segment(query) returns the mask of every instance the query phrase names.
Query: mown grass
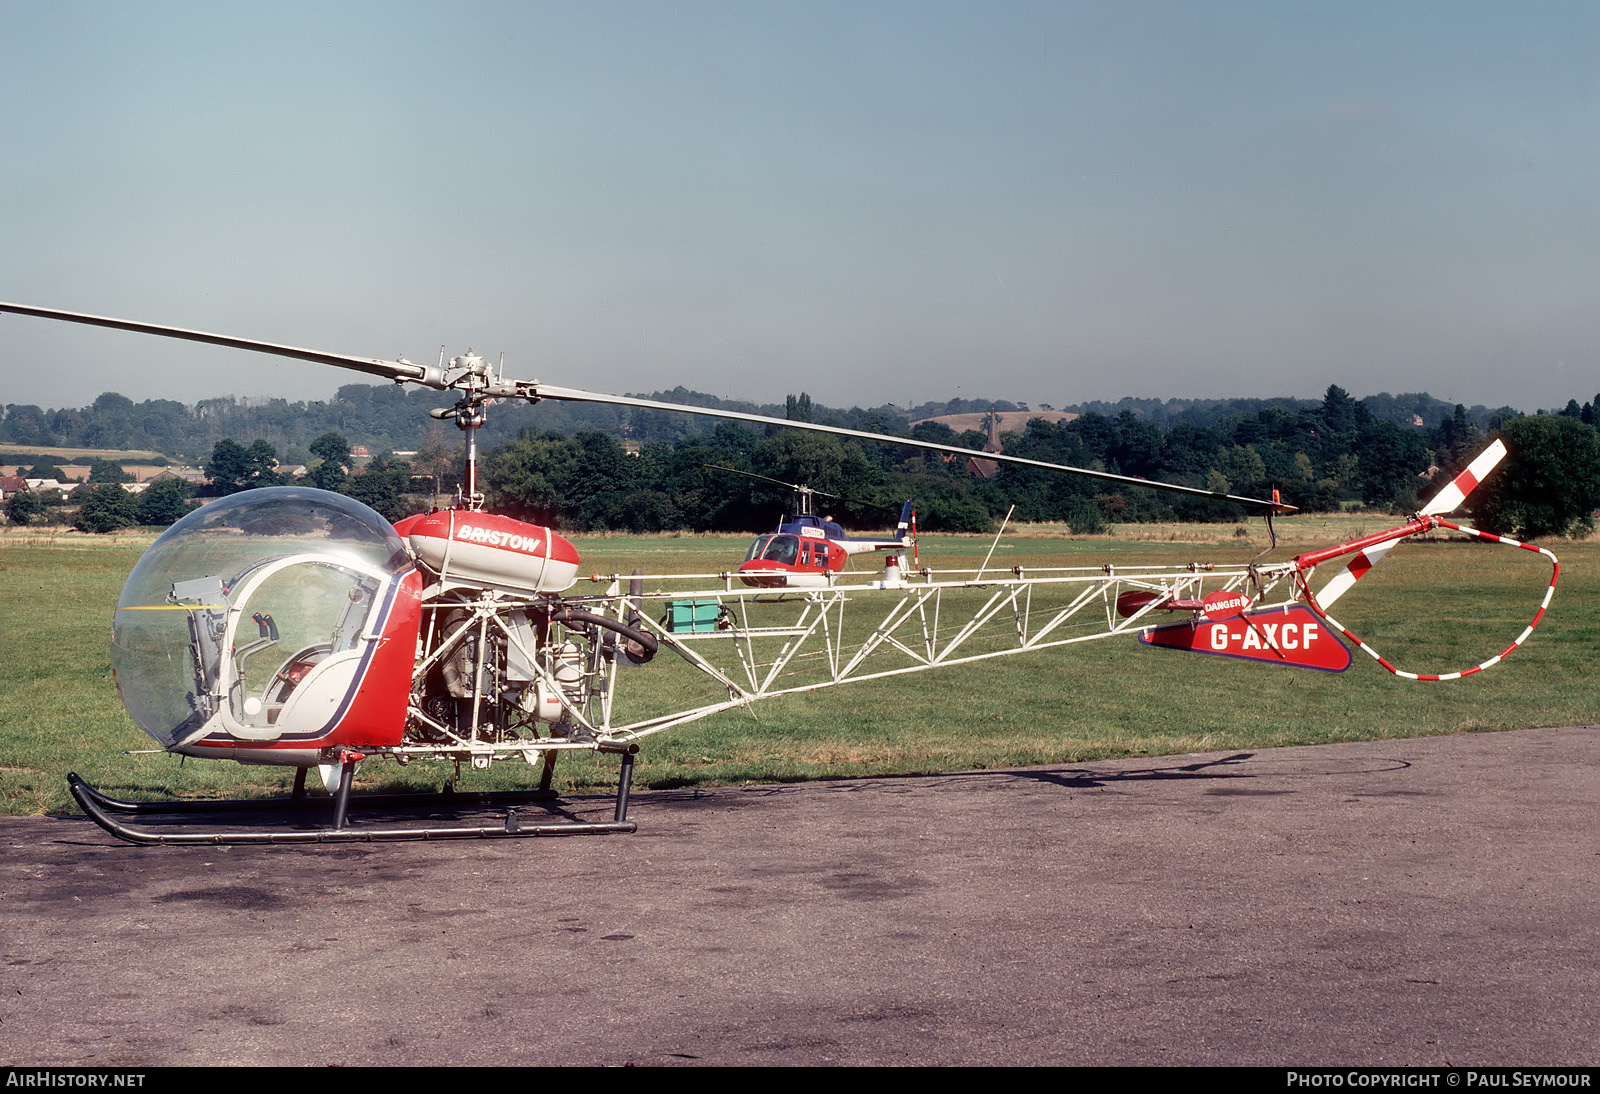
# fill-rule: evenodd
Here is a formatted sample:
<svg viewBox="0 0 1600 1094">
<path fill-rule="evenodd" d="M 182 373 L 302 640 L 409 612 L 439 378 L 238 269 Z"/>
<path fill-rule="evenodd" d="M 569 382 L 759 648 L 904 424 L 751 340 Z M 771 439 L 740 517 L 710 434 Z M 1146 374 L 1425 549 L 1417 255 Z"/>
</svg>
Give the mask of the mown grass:
<svg viewBox="0 0 1600 1094">
<path fill-rule="evenodd" d="M 1333 675 L 1146 648 L 1122 638 L 787 697 L 662 733 L 647 740 L 635 775 L 640 785 L 659 787 L 935 772 L 1224 749 L 1238 749 L 1600 721 L 1600 682 L 1590 673 L 1600 635 L 1600 544 L 1561 542 L 1563 577 L 1545 624 L 1505 665 L 1456 683 L 1426 684 L 1397 680 L 1358 651 L 1349 673 Z M 96 537 L 0 537 L 0 812 L 30 814 L 71 808 L 64 777 L 72 769 L 116 795 L 205 797 L 279 793 L 290 783 L 285 771 L 127 752 L 154 746 L 123 712 L 111 679 L 107 646 L 112 610 L 122 583 L 150 536 Z M 1469 667 L 1503 648 L 1526 625 L 1548 580 L 1548 566 L 1527 552 L 1462 543 L 1407 543 L 1341 602 L 1335 614 L 1405 670 L 1447 671 Z M 1057 566 L 1125 562 L 1243 561 L 1267 545 L 1258 521 L 1241 536 L 1234 525 L 1121 528 L 1111 537 L 1076 537 L 1051 529 L 1007 533 L 991 565 Z M 744 537 L 604 536 L 578 539 L 585 572 L 715 572 L 743 557 Z M 704 687 L 675 657 L 664 656 L 624 675 L 619 703 L 664 708 Z M 1281 522 L 1278 556 L 1388 524 L 1388 518 L 1342 515 Z M 922 542 L 923 563 L 943 568 L 977 567 L 990 545 L 985 537 L 926 536 Z M 449 765 L 382 763 L 364 768 L 361 788 L 437 785 L 451 774 Z M 557 769 L 563 790 L 599 789 L 614 783 L 615 759 L 568 756 Z M 524 785 L 536 769 L 506 762 L 465 782 L 483 788 Z"/>
</svg>

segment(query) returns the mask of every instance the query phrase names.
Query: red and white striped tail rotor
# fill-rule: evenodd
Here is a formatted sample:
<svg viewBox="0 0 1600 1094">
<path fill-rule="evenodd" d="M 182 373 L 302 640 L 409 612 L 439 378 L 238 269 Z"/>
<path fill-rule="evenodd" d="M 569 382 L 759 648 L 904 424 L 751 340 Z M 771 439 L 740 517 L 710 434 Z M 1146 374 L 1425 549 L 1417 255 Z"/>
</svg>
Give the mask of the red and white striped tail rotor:
<svg viewBox="0 0 1600 1094">
<path fill-rule="evenodd" d="M 1442 516 L 1457 510 L 1473 490 L 1499 463 L 1507 454 L 1504 443 L 1497 438 L 1421 510 L 1422 516 Z M 1331 606 L 1374 566 L 1379 562 L 1399 539 L 1395 538 L 1367 547 L 1356 554 L 1342 571 L 1327 582 L 1317 595 L 1316 600 L 1325 608 Z"/>
<path fill-rule="evenodd" d="M 1453 680 L 1468 676 L 1499 663 L 1527 639 L 1548 609 L 1559 575 L 1559 561 L 1546 549 L 1444 520 L 1442 516 L 1459 508 L 1471 492 L 1508 454 L 1502 441 L 1495 440 L 1425 506 L 1418 515 L 1404 525 L 1334 547 L 1296 556 L 1296 579 L 1305 603 L 1317 616 L 1395 675 L 1408 679 L 1427 681 Z M 1456 672 L 1437 674 L 1417 674 L 1398 669 L 1361 638 L 1326 613 L 1330 606 L 1378 563 L 1395 544 L 1406 537 L 1441 527 L 1455 530 L 1484 541 L 1516 547 L 1543 555 L 1552 564 L 1552 574 L 1537 612 L 1521 634 L 1500 653 L 1475 666 Z M 1353 553 L 1349 563 L 1314 595 L 1309 587 L 1309 577 L 1316 565 Z"/>
</svg>

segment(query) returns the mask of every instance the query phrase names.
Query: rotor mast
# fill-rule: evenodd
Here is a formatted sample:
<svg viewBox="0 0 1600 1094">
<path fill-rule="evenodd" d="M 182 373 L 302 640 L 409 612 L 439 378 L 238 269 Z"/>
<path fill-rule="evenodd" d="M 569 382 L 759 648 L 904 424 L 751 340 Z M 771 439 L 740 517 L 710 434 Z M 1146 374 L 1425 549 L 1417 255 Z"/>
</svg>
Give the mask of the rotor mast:
<svg viewBox="0 0 1600 1094">
<path fill-rule="evenodd" d="M 464 434 L 463 477 L 456 494 L 457 506 L 473 511 L 483 510 L 486 496 L 477 487 L 477 433 L 486 420 L 485 407 L 490 397 L 484 392 L 490 385 L 489 369 L 486 361 L 469 348 L 466 354 L 444 361 L 445 349 L 441 347 L 439 369 L 444 378 L 444 386 L 462 391 L 462 395 L 453 408 L 435 408 L 429 415 L 437 420 L 453 419 Z"/>
</svg>

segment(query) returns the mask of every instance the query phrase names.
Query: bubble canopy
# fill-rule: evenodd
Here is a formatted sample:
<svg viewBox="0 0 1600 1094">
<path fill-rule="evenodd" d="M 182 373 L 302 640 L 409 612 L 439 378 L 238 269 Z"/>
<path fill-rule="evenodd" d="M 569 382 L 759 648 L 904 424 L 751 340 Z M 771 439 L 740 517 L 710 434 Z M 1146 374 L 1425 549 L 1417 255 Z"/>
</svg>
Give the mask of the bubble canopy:
<svg viewBox="0 0 1600 1094">
<path fill-rule="evenodd" d="M 173 525 L 147 550 L 125 584 L 114 615 L 111 660 L 119 693 L 134 720 L 161 745 L 171 748 L 199 737 L 220 720 L 235 736 L 271 739 L 279 734 L 268 688 L 282 658 L 273 649 L 299 650 L 288 660 L 333 656 L 362 626 L 381 586 L 412 563 L 396 530 L 375 511 L 352 498 L 309 488 L 283 487 L 247 491 L 208 503 Z"/>
</svg>

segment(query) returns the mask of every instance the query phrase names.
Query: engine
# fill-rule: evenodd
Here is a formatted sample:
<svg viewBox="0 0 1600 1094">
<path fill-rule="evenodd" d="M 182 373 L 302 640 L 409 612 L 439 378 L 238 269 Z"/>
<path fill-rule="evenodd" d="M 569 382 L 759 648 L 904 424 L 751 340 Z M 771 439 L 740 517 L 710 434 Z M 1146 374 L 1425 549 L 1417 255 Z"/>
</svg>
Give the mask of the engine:
<svg viewBox="0 0 1600 1094">
<path fill-rule="evenodd" d="M 566 590 L 576 579 L 579 556 L 572 544 L 549 529 L 503 516 L 460 510 L 448 510 L 402 521 L 397 527 L 421 563 L 436 577 L 422 628 L 409 734 L 416 744 L 505 743 L 544 736 L 578 739 L 587 735 L 594 704 L 606 702 L 608 679 L 618 656 L 640 665 L 654 656 L 657 641 L 632 618 L 621 620 L 571 607 L 551 594 Z"/>
</svg>

